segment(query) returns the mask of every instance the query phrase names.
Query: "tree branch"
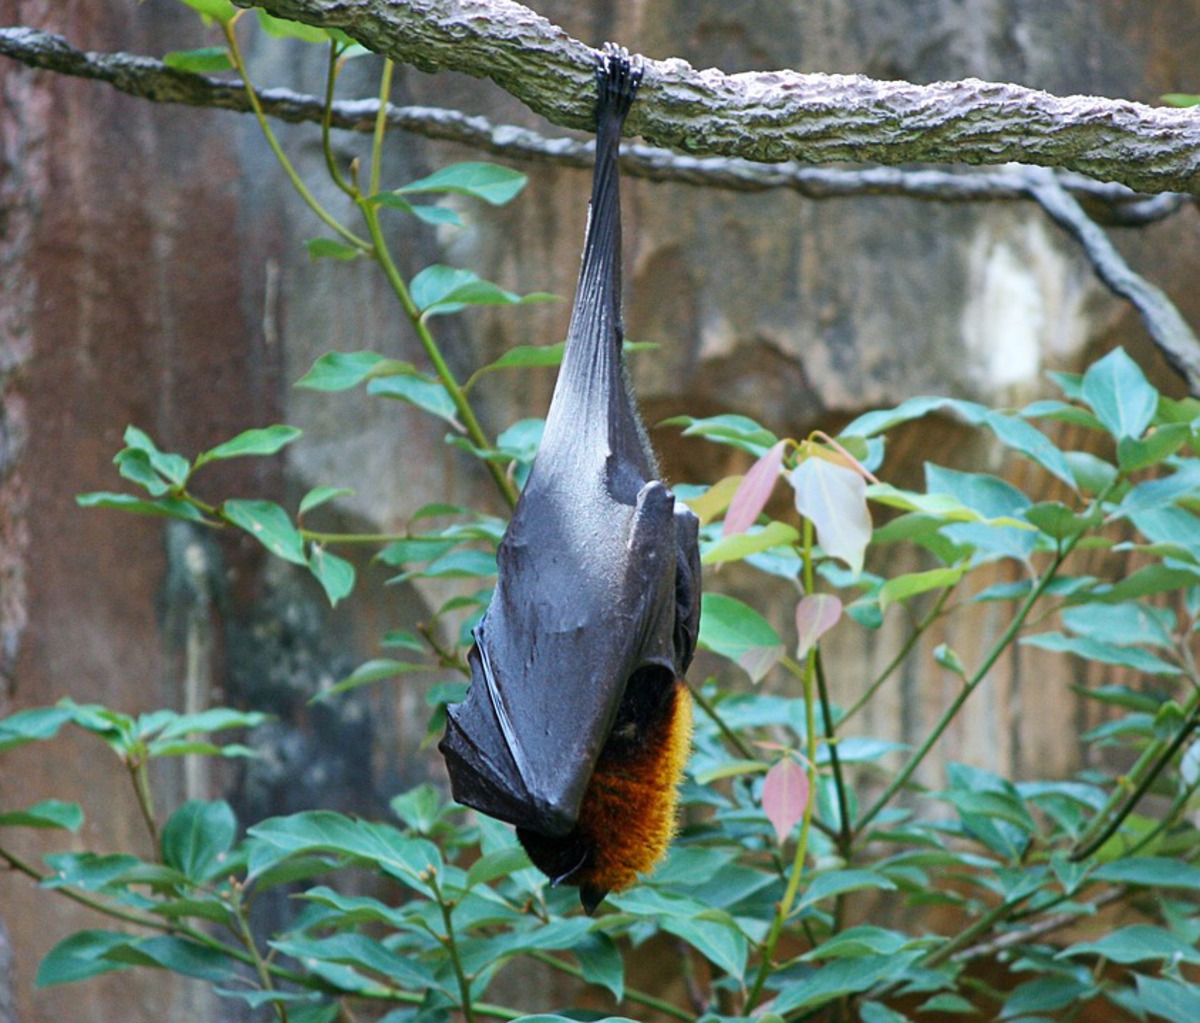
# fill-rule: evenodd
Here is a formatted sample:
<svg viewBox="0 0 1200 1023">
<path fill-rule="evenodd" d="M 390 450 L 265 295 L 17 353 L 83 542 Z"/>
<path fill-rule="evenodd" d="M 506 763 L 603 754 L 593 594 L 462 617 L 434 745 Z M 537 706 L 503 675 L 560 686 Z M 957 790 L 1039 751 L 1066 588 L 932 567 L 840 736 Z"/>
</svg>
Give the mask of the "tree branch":
<svg viewBox="0 0 1200 1023">
<path fill-rule="evenodd" d="M 622 146 L 622 173 L 651 180 L 743 192 L 789 189 L 814 200 L 872 195 L 955 202 L 1030 200 L 1027 177 L 1017 169 L 972 172 L 880 167 L 854 169 L 812 167 L 792 162 L 767 165 L 737 158 L 684 156 L 656 147 L 635 144 Z M 32 67 L 105 82 L 128 94 L 153 101 L 198 106 L 248 113 L 252 110 L 244 85 L 235 80 L 178 71 L 153 58 L 123 53 L 82 52 L 57 35 L 25 27 L 0 27 L 0 53 Z M 443 108 L 388 105 L 388 127 L 465 145 L 510 159 L 590 170 L 593 160 L 593 143 L 563 136 L 549 138 L 534 131 Z M 1074 173 L 1059 175 L 1064 188 L 1088 205 L 1103 223 L 1122 225 L 1150 223 L 1173 213 L 1190 198 L 1173 192 L 1147 198 L 1118 183 L 1103 183 Z M 290 123 L 322 121 L 324 99 L 281 88 L 259 89 L 260 104 L 267 115 Z M 330 124 L 339 129 L 368 133 L 373 131 L 379 102 L 375 98 L 334 101 Z"/>
<path fill-rule="evenodd" d="M 842 75 L 804 74 L 788 70 L 727 75 L 716 69 L 697 71 L 683 60 L 648 61 L 640 98 L 629 117 L 628 130 L 654 144 L 691 153 L 730 156 L 764 162 L 874 162 L 891 165 L 914 162 L 996 164 L 1015 161 L 1064 168 L 1148 192 L 1181 191 L 1200 194 L 1200 118 L 1190 109 L 1156 108 L 1121 100 L 1079 96 L 1060 97 L 1014 85 L 974 80 L 918 85 Z M 589 130 L 594 123 L 593 72 L 595 51 L 543 17 L 511 0 L 240 0 L 291 20 L 340 29 L 371 49 L 425 71 L 453 70 L 489 79 L 555 124 Z"/>
<path fill-rule="evenodd" d="M 1087 216 L 1076 200 L 1064 190 L 1054 174 L 1044 168 L 1026 168 L 1030 194 L 1048 215 L 1078 241 L 1098 276 L 1111 291 L 1127 299 L 1140 313 L 1152 339 L 1174 369 L 1184 377 L 1193 396 L 1200 396 L 1200 341 L 1176 308 L 1163 292 L 1131 269 L 1103 230 Z"/>
</svg>

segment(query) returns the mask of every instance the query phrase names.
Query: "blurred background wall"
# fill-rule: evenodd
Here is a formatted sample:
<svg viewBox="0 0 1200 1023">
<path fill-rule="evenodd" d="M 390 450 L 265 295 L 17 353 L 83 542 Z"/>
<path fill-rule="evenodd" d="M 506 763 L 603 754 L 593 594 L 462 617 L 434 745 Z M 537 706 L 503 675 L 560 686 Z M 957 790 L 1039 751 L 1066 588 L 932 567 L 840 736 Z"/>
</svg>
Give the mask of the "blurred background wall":
<svg viewBox="0 0 1200 1023">
<path fill-rule="evenodd" d="M 323 521 L 332 529 L 393 530 L 430 500 L 500 506 L 480 465 L 444 444 L 444 425 L 391 402 L 293 390 L 290 386 L 327 350 L 371 349 L 424 364 L 419 348 L 373 266 L 309 262 L 302 245 L 320 226 L 290 191 L 250 117 L 149 104 L 93 83 L 0 63 L 0 713 L 51 703 L 65 695 L 127 711 L 230 703 L 276 714 L 252 739 L 264 756 L 250 770 L 163 771 L 164 803 L 193 795 L 231 799 L 243 821 L 314 806 L 381 814 L 392 794 L 426 779 L 442 784 L 441 758 L 418 747 L 427 725 L 424 691 L 438 676 L 375 686 L 328 707 L 307 708 L 308 696 L 374 654 L 385 629 L 410 626 L 429 610 L 427 592 L 381 585 L 388 573 L 359 559 L 363 579 L 353 598 L 332 613 L 312 579 L 268 558 L 252 540 L 76 507 L 76 493 L 121 487 L 111 460 L 131 422 L 172 450 L 194 453 L 250 427 L 285 421 L 306 431 L 284 458 L 236 460 L 205 471 L 212 496 L 268 497 L 289 504 L 318 482 L 355 488 Z M 1104 292 L 1071 244 L 1030 204 L 949 206 L 893 198 L 811 201 L 784 192 L 744 195 L 628 180 L 624 191 L 627 333 L 662 349 L 634 359 L 634 378 L 649 423 L 679 413 L 742 412 L 793 438 L 921 392 L 1012 404 L 1043 393 L 1045 368 L 1074 368 L 1121 342 L 1160 385 L 1179 391 L 1130 310 Z M 926 82 L 970 76 L 1152 102 L 1165 92 L 1196 90 L 1200 51 L 1194 1 L 986 0 L 637 0 L 541 0 L 533 6 L 575 36 L 731 71 L 785 67 Z M 572 293 L 585 217 L 589 174 L 540 166 L 523 196 L 503 210 L 471 205 L 468 228 L 445 234 L 392 219 L 406 273 L 439 260 L 470 268 L 512 290 Z M 78 906 L 37 893 L 22 876 L 0 875 L 0 919 L 12 944 L 15 1010 L 0 992 L 0 1021 L 220 1019 L 231 1007 L 147 970 L 34 993 L 38 958 L 71 930 L 103 924 Z M 1081 765 L 1073 737 L 1086 722 L 1063 661 L 1029 652 L 1001 664 L 926 772 L 934 781 L 945 757 L 968 759 L 1007 773 L 1065 772 Z M 0 759 L 0 803 L 22 805 L 48 797 L 80 799 L 91 812 L 79 847 L 150 852 L 125 775 L 101 743 L 74 735 Z M 80 49 L 158 54 L 219 41 L 176 0 L 0 0 L 0 23 L 56 31 Z M 564 337 L 569 306 L 560 304 L 444 318 L 440 335 L 457 370 L 466 371 L 518 343 L 551 343 Z M 1134 267 L 1167 290 L 1193 325 L 1200 322 L 1197 214 L 1190 208 L 1166 223 L 1114 236 Z M 942 633 L 931 635 L 862 723 L 864 733 L 912 739 L 944 703 L 946 683 L 929 658 Z M 931 419 L 899 433 L 883 473 L 898 484 L 919 480 L 924 457 L 1022 474 L 963 427 Z M 560 135 L 486 81 L 398 68 L 396 102 L 449 106 Z M 257 84 L 321 91 L 323 51 L 265 37 L 247 21 L 245 40 Z M 476 392 L 489 431 L 546 409 L 554 372 L 491 375 Z M 746 467 L 735 455 L 667 428 L 653 431 L 670 481 L 703 483 Z M 838 701 L 849 702 L 892 653 L 900 630 L 891 620 L 870 644 L 836 640 L 826 654 Z M 476 152 L 396 132 L 388 142 L 386 178 L 395 186 Z M 280 128 L 287 149 L 330 202 L 314 126 Z M 709 584 L 747 597 L 786 630 L 789 605 L 737 573 L 712 574 Z M 341 95 L 373 95 L 379 64 L 368 56 L 347 70 Z M 44 847 L 25 836 L 13 846 L 37 862 Z M 346 155 L 363 150 L 361 140 L 338 136 Z M 987 611 L 959 629 L 989 630 Z"/>
</svg>

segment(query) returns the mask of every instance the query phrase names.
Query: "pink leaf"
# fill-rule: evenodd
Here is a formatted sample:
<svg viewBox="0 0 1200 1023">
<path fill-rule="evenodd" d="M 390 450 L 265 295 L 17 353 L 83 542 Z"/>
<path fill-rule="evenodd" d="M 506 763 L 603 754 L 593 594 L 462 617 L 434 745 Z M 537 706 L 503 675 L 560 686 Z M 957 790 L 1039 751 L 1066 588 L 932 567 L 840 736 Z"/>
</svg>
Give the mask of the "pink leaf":
<svg viewBox="0 0 1200 1023">
<path fill-rule="evenodd" d="M 822 636 L 839 621 L 843 606 L 841 601 L 835 596 L 828 594 L 810 594 L 803 597 L 797 605 L 796 614 L 796 621 L 798 636 L 797 659 L 803 659 Z"/>
<path fill-rule="evenodd" d="M 755 521 L 765 506 L 775 485 L 783 460 L 786 441 L 779 441 L 755 462 L 743 478 L 734 495 L 724 519 L 723 535 L 728 536 L 746 531 Z"/>
<path fill-rule="evenodd" d="M 762 794 L 762 806 L 777 835 L 781 845 L 803 816 L 809 795 L 809 783 L 806 771 L 796 760 L 789 756 L 775 763 L 766 774 Z"/>
</svg>

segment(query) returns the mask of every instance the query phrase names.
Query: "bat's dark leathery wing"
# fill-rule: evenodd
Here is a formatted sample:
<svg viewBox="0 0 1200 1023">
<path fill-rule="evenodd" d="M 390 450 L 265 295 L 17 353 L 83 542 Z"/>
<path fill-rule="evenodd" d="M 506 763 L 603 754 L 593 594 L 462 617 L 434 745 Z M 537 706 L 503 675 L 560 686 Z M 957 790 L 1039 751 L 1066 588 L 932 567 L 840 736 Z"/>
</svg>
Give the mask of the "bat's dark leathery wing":
<svg viewBox="0 0 1200 1023">
<path fill-rule="evenodd" d="M 471 686 L 465 701 L 449 708 L 448 728 L 441 743 L 456 800 L 514 825 L 530 859 L 556 883 L 575 885 L 589 914 L 610 890 L 625 889 L 662 857 L 675 828 L 676 791 L 690 742 L 690 698 L 682 679 L 694 652 L 699 623 L 700 574 L 696 517 L 663 484 L 626 378 L 622 349 L 618 152 L 622 126 L 642 76 L 641 61 L 610 44 L 598 62 L 597 142 L 592 196 L 582 264 L 565 352 L 538 455 L 499 550 L 499 576 L 493 600 L 475 632 Z"/>
</svg>

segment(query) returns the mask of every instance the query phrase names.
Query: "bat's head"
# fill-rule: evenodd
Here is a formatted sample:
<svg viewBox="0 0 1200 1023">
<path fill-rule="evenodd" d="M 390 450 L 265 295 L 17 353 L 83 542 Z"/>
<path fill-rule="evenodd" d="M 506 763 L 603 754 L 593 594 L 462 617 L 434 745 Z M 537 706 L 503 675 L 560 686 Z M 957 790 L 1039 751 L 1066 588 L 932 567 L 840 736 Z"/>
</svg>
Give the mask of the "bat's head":
<svg viewBox="0 0 1200 1023">
<path fill-rule="evenodd" d="M 637 875 L 649 872 L 663 856 L 676 829 L 677 791 L 691 743 L 691 700 L 685 684 L 664 668 L 653 666 L 639 670 L 629 681 L 618 717 L 587 788 L 575 827 L 566 836 L 554 837 L 519 828 L 517 834 L 534 864 L 556 883 L 578 886 L 585 911 L 590 915 L 609 892 L 625 890 L 635 884 Z"/>
</svg>

